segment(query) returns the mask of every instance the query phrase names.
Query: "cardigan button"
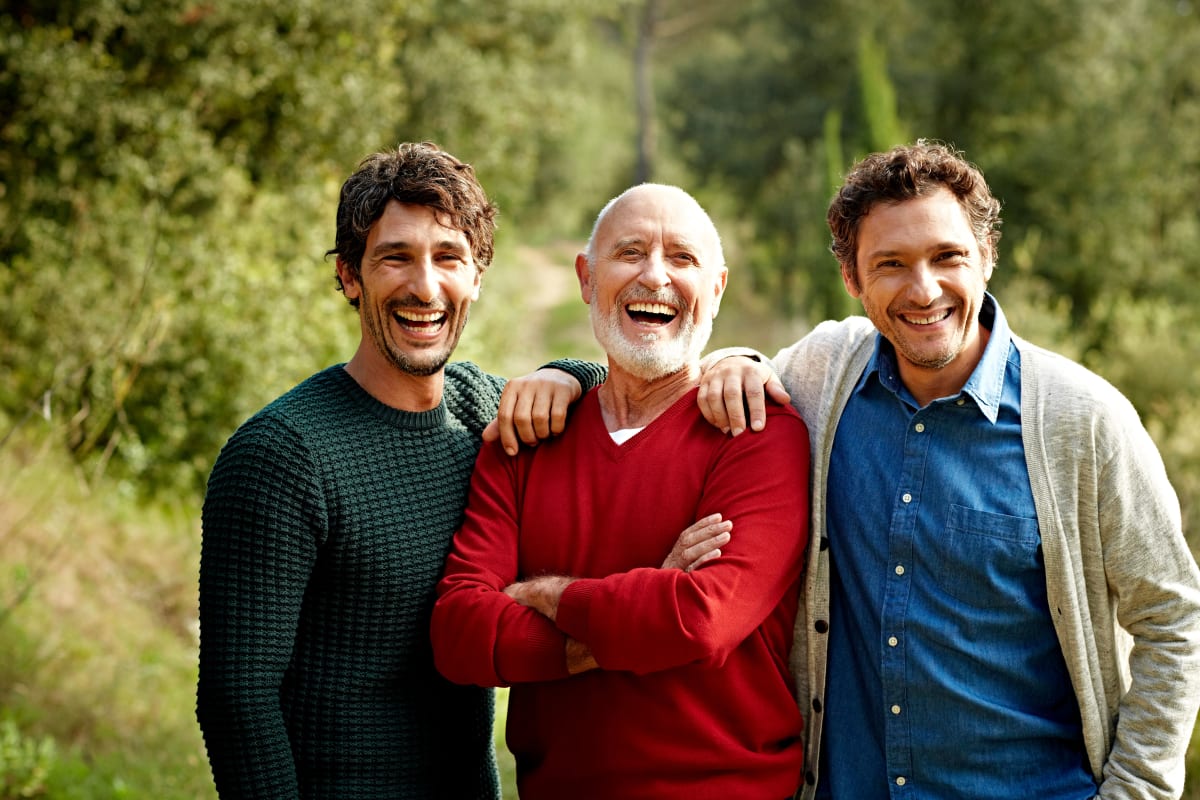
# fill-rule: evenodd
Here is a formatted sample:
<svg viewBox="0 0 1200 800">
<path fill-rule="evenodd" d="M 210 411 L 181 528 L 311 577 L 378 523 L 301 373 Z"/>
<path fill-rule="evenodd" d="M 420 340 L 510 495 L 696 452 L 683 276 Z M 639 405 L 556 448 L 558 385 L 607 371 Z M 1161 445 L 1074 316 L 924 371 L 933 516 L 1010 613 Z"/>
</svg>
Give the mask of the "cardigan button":
<svg viewBox="0 0 1200 800">
<path fill-rule="evenodd" d="M 823 634 L 827 633 L 829 628 L 828 623 L 824 620 L 817 620 L 814 625 L 814 628 L 817 633 Z"/>
</svg>

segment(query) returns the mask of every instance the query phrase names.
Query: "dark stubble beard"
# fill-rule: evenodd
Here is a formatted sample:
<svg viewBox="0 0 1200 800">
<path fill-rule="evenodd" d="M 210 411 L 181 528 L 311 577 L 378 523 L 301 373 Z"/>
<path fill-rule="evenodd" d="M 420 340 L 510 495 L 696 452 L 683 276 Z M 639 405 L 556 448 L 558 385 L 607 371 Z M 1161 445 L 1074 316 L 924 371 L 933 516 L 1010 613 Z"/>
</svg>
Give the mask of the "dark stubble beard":
<svg viewBox="0 0 1200 800">
<path fill-rule="evenodd" d="M 457 309 L 445 304 L 449 318 L 445 324 L 454 327 L 453 333 L 447 340 L 444 350 L 438 352 L 430 347 L 428 352 L 436 353 L 431 360 L 416 360 L 408 353 L 393 345 L 387 336 L 385 318 L 390 318 L 395 310 L 403 307 L 429 310 L 439 306 L 422 303 L 410 297 L 387 305 L 381 312 L 364 289 L 362 306 L 367 328 L 374 345 L 390 364 L 402 372 L 415 377 L 426 377 L 439 373 L 453 354 L 469 316 L 469 309 Z"/>
</svg>

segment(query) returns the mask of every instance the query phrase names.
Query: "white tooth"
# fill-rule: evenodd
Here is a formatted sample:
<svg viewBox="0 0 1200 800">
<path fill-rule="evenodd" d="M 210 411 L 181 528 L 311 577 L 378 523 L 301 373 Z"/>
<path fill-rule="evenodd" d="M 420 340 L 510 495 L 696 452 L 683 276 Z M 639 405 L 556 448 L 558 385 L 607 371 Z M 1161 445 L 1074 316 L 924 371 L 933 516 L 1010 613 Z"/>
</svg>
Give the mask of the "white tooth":
<svg viewBox="0 0 1200 800">
<path fill-rule="evenodd" d="M 947 313 L 943 313 L 937 315 L 919 318 L 911 317 L 908 319 L 912 324 L 923 325 L 932 324 L 940 321 L 946 318 Z"/>
<path fill-rule="evenodd" d="M 672 307 L 659 303 L 640 302 L 630 303 L 628 307 L 630 311 L 659 314 L 659 315 L 674 316 L 676 312 Z"/>
<path fill-rule="evenodd" d="M 432 322 L 436 321 L 442 317 L 442 313 L 438 312 L 420 313 L 402 311 L 397 314 L 403 319 L 414 322 Z"/>
</svg>

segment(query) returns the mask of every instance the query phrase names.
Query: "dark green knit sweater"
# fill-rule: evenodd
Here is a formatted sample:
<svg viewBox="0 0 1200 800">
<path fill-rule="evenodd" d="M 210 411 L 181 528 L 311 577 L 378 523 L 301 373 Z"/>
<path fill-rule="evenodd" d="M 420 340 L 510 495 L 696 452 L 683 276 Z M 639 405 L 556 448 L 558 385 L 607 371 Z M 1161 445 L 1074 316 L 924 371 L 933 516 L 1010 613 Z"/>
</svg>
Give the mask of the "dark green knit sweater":
<svg viewBox="0 0 1200 800">
<path fill-rule="evenodd" d="M 447 365 L 443 404 L 430 412 L 402 412 L 375 401 L 339 366 L 321 371 L 268 406 L 243 425 L 225 446 L 212 472 L 204 505 L 200 593 L 201 643 L 197 711 L 218 790 L 222 798 L 389 798 L 497 798 L 499 790 L 492 736 L 492 691 L 452 685 L 435 672 L 428 638 L 430 611 L 453 533 L 460 522 L 483 427 L 494 417 L 503 381 L 467 363 Z M 589 388 L 604 378 L 597 365 L 556 361 Z"/>
</svg>

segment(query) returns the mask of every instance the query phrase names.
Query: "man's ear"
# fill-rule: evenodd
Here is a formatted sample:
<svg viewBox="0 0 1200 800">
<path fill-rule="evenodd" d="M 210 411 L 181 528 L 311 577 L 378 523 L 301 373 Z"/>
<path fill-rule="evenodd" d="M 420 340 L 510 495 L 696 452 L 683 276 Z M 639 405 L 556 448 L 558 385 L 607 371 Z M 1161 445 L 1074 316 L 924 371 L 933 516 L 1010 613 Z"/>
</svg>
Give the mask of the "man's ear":
<svg viewBox="0 0 1200 800">
<path fill-rule="evenodd" d="M 841 261 L 840 265 L 841 273 L 845 289 L 851 297 L 858 299 L 861 293 L 861 290 L 855 269 L 854 264 L 849 264 Z"/>
<path fill-rule="evenodd" d="M 335 266 L 342 290 L 346 298 L 353 301 L 359 299 L 361 295 L 361 283 L 358 276 L 341 257 L 337 257 Z"/>
<path fill-rule="evenodd" d="M 592 286 L 591 273 L 586 254 L 581 252 L 575 257 L 575 269 L 580 286 L 581 296 L 583 300 L 586 304 L 590 304 L 592 300 Z"/>
<path fill-rule="evenodd" d="M 723 294 L 727 285 L 728 267 L 721 267 L 717 280 L 714 287 L 714 300 L 711 312 L 712 318 L 715 319 L 718 315 Z"/>
</svg>

